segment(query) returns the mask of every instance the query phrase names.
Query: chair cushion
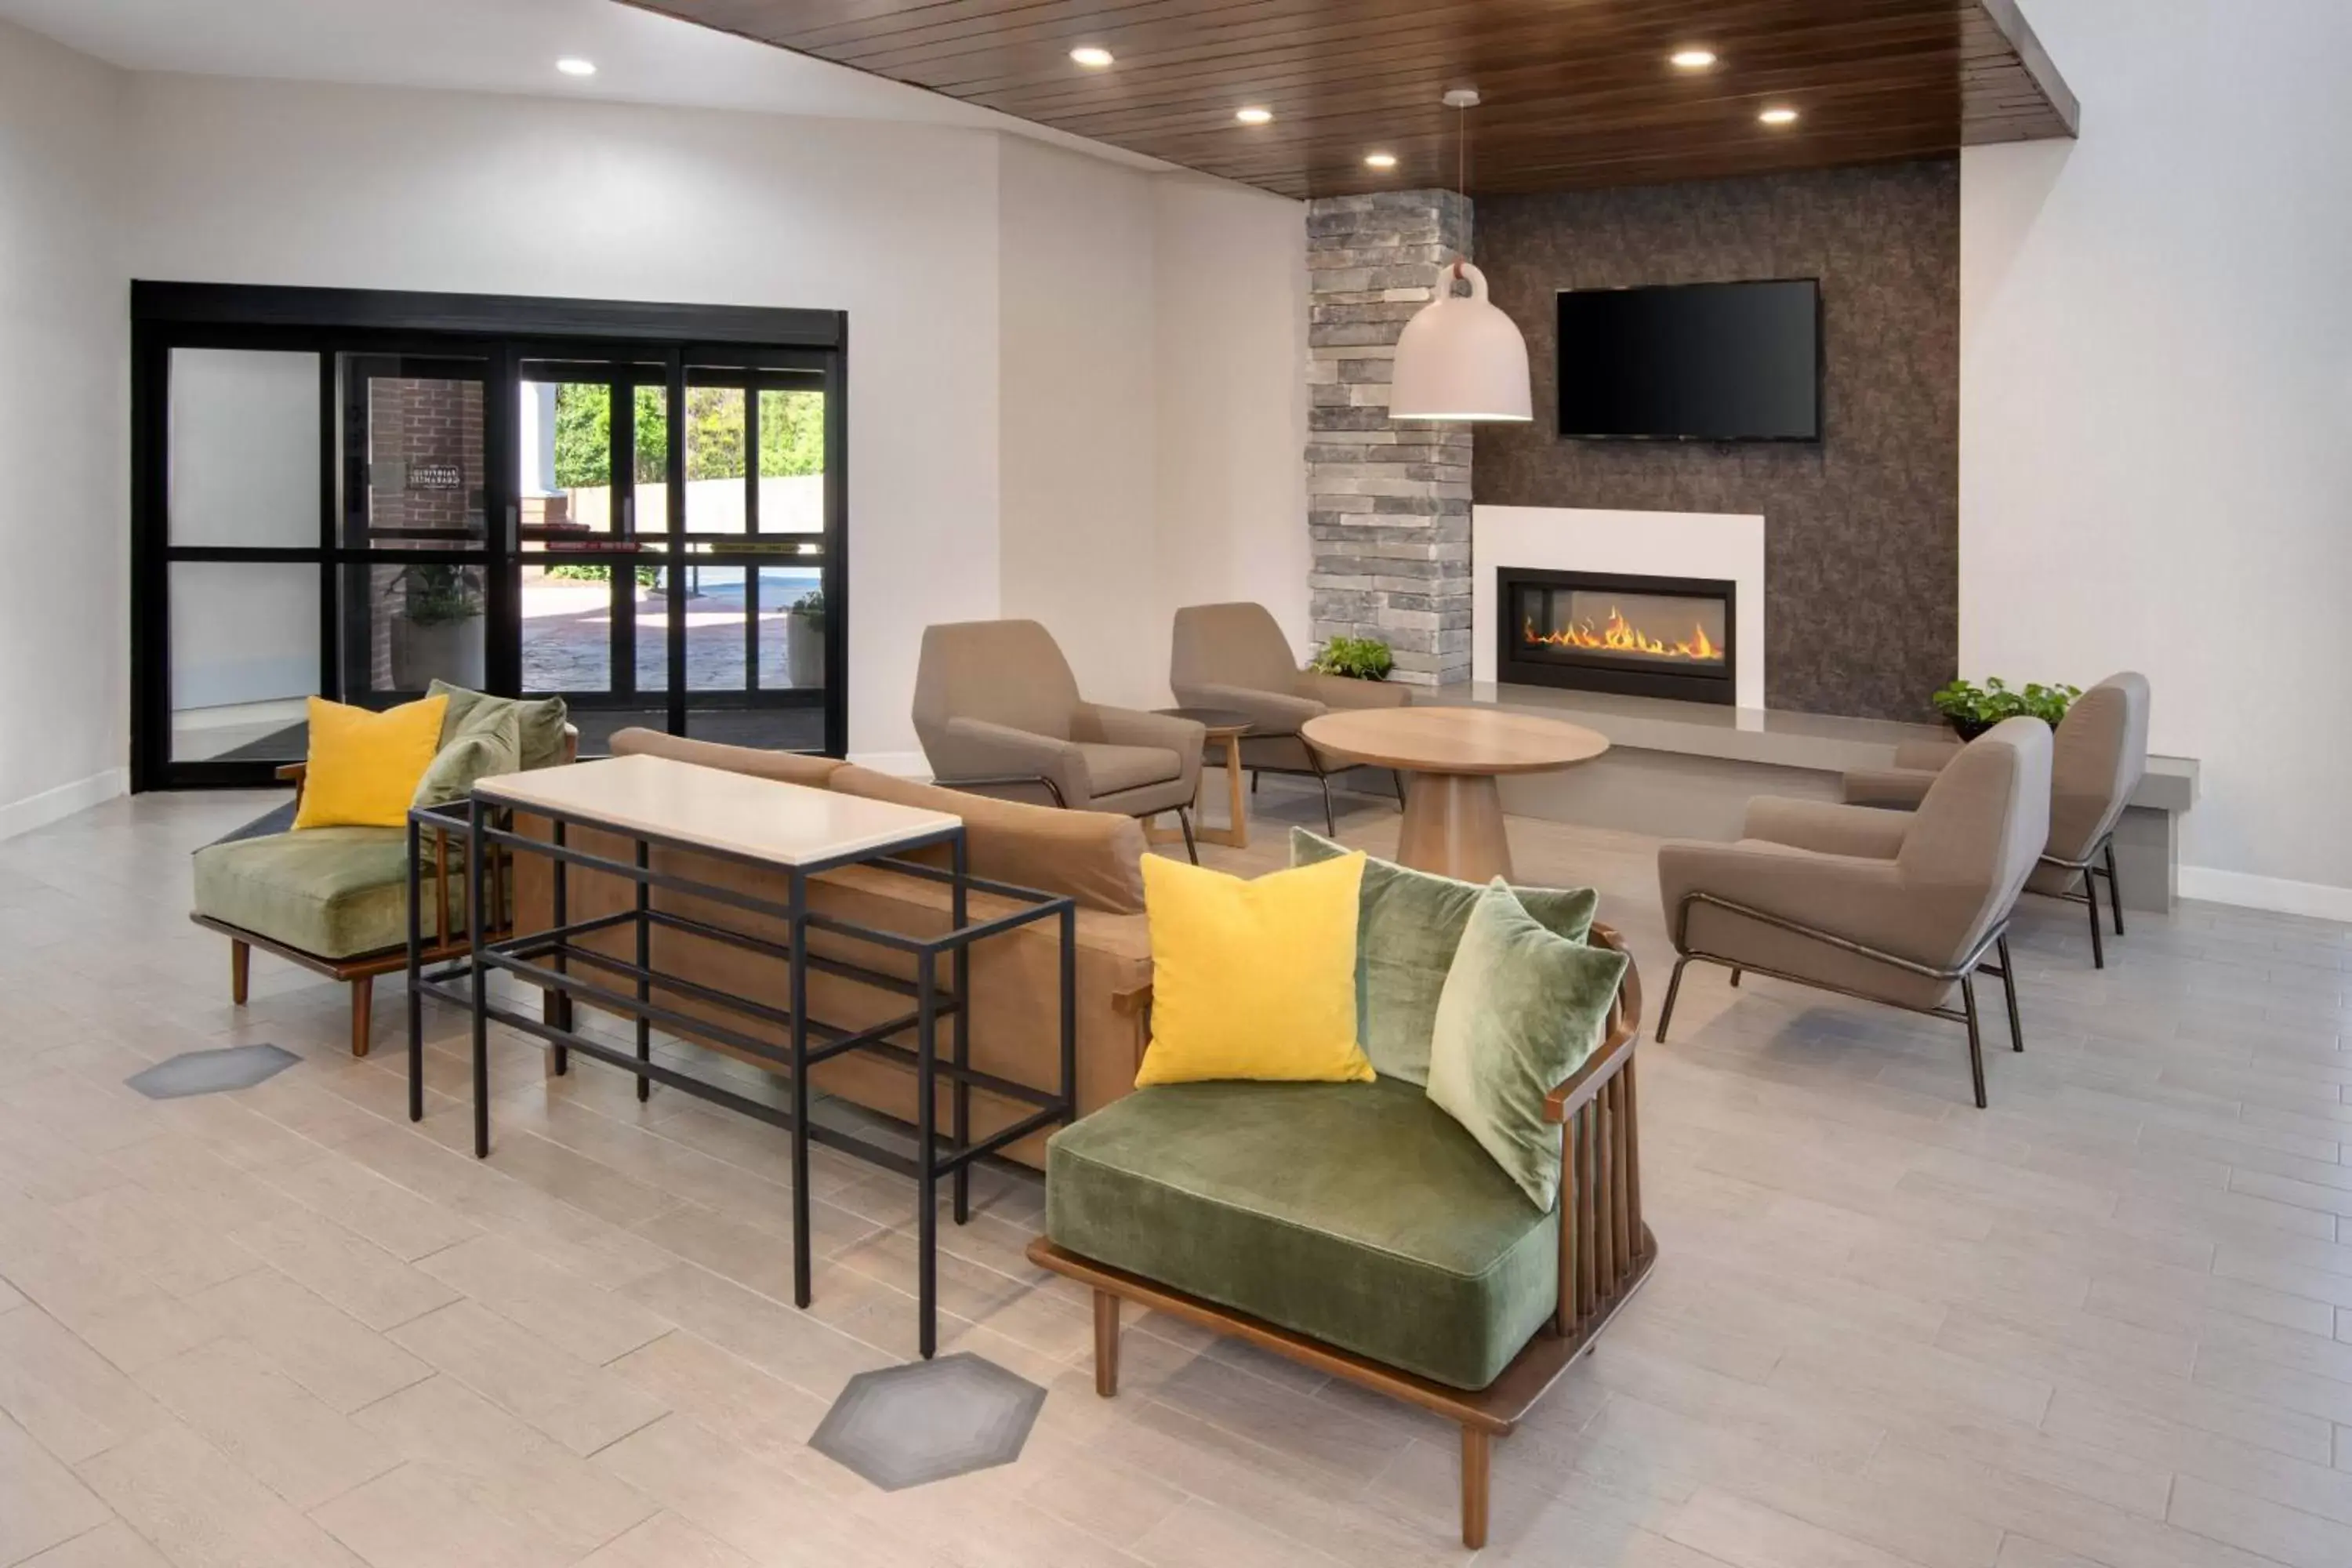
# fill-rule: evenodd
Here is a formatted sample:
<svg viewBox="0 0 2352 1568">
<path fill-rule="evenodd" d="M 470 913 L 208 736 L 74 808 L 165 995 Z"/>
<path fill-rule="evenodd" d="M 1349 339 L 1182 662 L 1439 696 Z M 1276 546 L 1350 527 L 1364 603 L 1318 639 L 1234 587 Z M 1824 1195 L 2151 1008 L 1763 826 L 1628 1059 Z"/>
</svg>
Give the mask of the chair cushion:
<svg viewBox="0 0 2352 1568">
<path fill-rule="evenodd" d="M 1177 752 L 1160 747 L 1122 745 L 1099 742 L 1076 742 L 1085 759 L 1093 794 L 1097 798 L 1181 778 L 1183 762 Z"/>
<path fill-rule="evenodd" d="M 1378 1073 L 1428 1083 L 1432 1044 L 1441 996 L 1472 911 L 1486 890 L 1481 885 L 1372 858 L 1367 863 L 1361 889 L 1356 982 L 1359 1038 Z M 1598 906 L 1596 889 L 1513 887 L 1512 891 L 1527 912 L 1560 938 L 1580 943 L 1586 941 Z M 1294 826 L 1289 841 L 1293 866 L 1314 864 L 1350 853 L 1344 846 Z"/>
<path fill-rule="evenodd" d="M 1462 935 L 1437 1010 L 1429 1057 L 1429 1100 L 1464 1126 L 1542 1213 L 1553 1209 L 1561 1177 L 1562 1130 L 1546 1117 L 1548 1094 L 1579 1069 L 1604 1037 L 1609 1013 L 1631 961 L 1624 952 L 1563 938 L 1535 917 L 1498 876 L 1481 894 Z"/>
<path fill-rule="evenodd" d="M 411 801 L 439 748 L 446 700 L 436 696 L 396 706 L 380 712 L 313 696 L 308 700 L 308 751 L 304 786 L 299 799 L 294 826 L 297 830 L 340 826 L 400 827 L 405 823 Z"/>
<path fill-rule="evenodd" d="M 430 808 L 469 798 L 478 781 L 521 771 L 520 723 L 512 709 L 493 710 L 478 707 L 469 722 L 440 748 L 419 782 L 411 802 L 412 808 Z"/>
<path fill-rule="evenodd" d="M 527 700 L 499 697 L 455 686 L 436 679 L 428 684 L 428 695 L 447 698 L 441 741 L 446 745 L 484 711 L 511 711 L 517 719 L 522 769 L 534 770 L 564 763 L 568 710 L 562 698 Z"/>
<path fill-rule="evenodd" d="M 1137 1087 L 1210 1080 L 1369 1081 L 1376 1075 L 1356 1043 L 1354 984 L 1357 905 L 1365 857 L 1359 855 L 1247 879 L 1152 854 L 1142 860 L 1154 973 L 1151 1037 L 1136 1079 Z"/>
<path fill-rule="evenodd" d="M 342 959 L 405 945 L 405 829 L 344 826 L 309 829 L 222 842 L 199 849 L 194 857 L 194 912 L 321 958 Z M 462 926 L 463 878 L 452 877 L 452 930 Z M 434 877 L 428 843 L 425 877 L 428 888 Z"/>
<path fill-rule="evenodd" d="M 1538 1212 L 1468 1133 L 1409 1082 L 1385 1079 L 1363 1084 L 1202 1083 L 1142 1089 L 1058 1132 L 1049 1143 L 1046 1228 L 1051 1240 L 1073 1252 L 1452 1386 L 1480 1389 L 1491 1384 L 1554 1311 L 1558 1288 L 1558 1219 Z"/>
</svg>

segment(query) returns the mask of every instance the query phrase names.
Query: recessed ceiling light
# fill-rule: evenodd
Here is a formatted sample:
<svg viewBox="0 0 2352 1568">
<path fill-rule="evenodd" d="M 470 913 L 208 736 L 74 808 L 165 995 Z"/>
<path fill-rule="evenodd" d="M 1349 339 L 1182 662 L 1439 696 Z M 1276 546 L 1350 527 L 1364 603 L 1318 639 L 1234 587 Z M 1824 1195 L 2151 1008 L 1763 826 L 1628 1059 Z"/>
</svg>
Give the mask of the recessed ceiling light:
<svg viewBox="0 0 2352 1568">
<path fill-rule="evenodd" d="M 1261 125 L 1270 122 L 1275 117 L 1269 109 L 1258 106 L 1248 106 L 1236 110 L 1236 121 L 1248 125 Z"/>
<path fill-rule="evenodd" d="M 1390 170 L 1396 167 L 1398 160 L 1394 154 L 1383 152 L 1375 152 L 1367 154 L 1363 162 L 1369 166 L 1377 170 Z"/>
<path fill-rule="evenodd" d="M 1087 45 L 1075 47 L 1069 51 L 1069 58 L 1078 65 L 1090 68 L 1106 68 L 1114 63 L 1114 57 L 1108 49 L 1098 46 Z"/>
<path fill-rule="evenodd" d="M 1713 50 L 1702 47 L 1686 47 L 1676 51 L 1669 57 L 1671 66 L 1685 70 L 1704 70 L 1717 64 L 1717 57 Z"/>
<path fill-rule="evenodd" d="M 595 76 L 597 68 L 593 62 L 583 58 L 566 57 L 556 61 L 556 68 L 563 74 L 579 78 Z"/>
<path fill-rule="evenodd" d="M 1766 108 L 1759 116 L 1759 121 L 1765 125 L 1778 127 L 1794 124 L 1800 118 L 1799 111 L 1792 108 L 1782 106 Z"/>
</svg>

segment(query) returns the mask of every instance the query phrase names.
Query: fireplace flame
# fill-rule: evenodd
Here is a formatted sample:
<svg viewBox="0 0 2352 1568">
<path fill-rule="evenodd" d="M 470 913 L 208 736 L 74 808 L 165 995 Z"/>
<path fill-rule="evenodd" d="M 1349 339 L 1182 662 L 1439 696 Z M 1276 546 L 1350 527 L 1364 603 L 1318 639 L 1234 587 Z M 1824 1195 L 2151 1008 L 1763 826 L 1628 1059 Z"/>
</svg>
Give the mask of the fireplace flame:
<svg viewBox="0 0 2352 1568">
<path fill-rule="evenodd" d="M 1579 621 L 1561 630 L 1538 633 L 1531 618 L 1524 623 L 1523 636 L 1527 645 L 1637 653 L 1655 657 L 1717 662 L 1724 660 L 1725 649 L 1714 643 L 1703 626 L 1695 624 L 1688 637 L 1672 643 L 1645 632 L 1626 619 L 1619 607 L 1613 605 L 1608 621 L 1597 629 L 1591 621 Z"/>
</svg>

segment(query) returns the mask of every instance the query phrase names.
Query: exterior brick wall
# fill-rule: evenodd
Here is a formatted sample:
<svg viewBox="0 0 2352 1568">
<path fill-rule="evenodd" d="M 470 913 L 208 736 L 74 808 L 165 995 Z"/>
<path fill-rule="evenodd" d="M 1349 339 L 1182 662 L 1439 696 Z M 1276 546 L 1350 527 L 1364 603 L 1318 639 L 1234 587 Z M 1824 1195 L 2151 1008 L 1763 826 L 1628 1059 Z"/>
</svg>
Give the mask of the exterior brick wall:
<svg viewBox="0 0 2352 1568">
<path fill-rule="evenodd" d="M 446 529 L 478 525 L 485 493 L 482 386 L 477 382 L 378 377 L 369 382 L 370 521 L 373 528 Z M 436 469 L 456 475 L 456 486 L 441 485 Z"/>
<path fill-rule="evenodd" d="M 485 513 L 485 452 L 482 385 L 478 382 L 376 376 L 368 381 L 367 458 L 368 461 L 367 521 L 372 531 L 471 529 L 479 534 Z M 368 618 L 371 685 L 379 691 L 393 689 L 395 624 L 404 616 L 400 567 L 377 565 L 370 567 Z M 464 539 L 426 539 L 415 542 L 420 548 L 464 548 Z M 399 539 L 374 532 L 368 543 L 399 545 Z"/>
</svg>

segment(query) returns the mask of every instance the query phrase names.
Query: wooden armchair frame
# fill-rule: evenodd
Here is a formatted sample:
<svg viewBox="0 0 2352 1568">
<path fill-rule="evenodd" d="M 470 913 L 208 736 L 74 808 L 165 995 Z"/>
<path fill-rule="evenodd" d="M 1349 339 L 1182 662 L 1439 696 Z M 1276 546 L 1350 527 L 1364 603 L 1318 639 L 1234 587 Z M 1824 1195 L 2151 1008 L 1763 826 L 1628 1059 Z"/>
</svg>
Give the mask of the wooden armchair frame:
<svg viewBox="0 0 2352 1568">
<path fill-rule="evenodd" d="M 1639 976 L 1630 961 L 1599 1049 L 1546 1098 L 1545 1116 L 1563 1130 L 1559 1300 L 1553 1317 L 1486 1389 L 1468 1391 L 1430 1380 L 1066 1250 L 1039 1236 L 1025 1252 L 1034 1264 L 1084 1284 L 1093 1291 L 1096 1386 L 1098 1396 L 1112 1397 L 1118 1390 L 1121 1302 L 1130 1302 L 1235 1338 L 1325 1373 L 1455 1420 L 1461 1426 L 1461 1534 L 1465 1548 L 1482 1548 L 1487 1535 L 1492 1440 L 1508 1434 L 1632 1297 L 1654 1264 L 1657 1247 L 1642 1215 L 1634 1058 L 1643 1012 Z M 1626 952 L 1613 929 L 1595 923 L 1594 943 Z"/>
</svg>

